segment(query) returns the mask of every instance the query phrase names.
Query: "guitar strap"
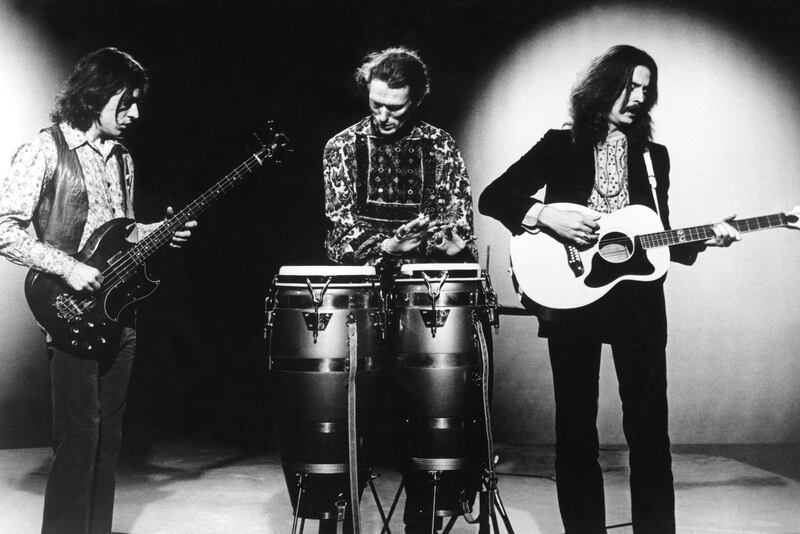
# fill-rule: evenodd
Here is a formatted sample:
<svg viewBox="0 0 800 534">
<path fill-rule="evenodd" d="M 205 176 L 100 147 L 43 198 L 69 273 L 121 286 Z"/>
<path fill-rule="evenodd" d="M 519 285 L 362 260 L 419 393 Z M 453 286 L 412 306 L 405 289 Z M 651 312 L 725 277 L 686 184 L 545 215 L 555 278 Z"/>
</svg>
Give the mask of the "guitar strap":
<svg viewBox="0 0 800 534">
<path fill-rule="evenodd" d="M 347 383 L 348 407 L 348 459 L 349 489 L 353 534 L 361 534 L 358 472 L 358 443 L 356 415 L 357 396 L 356 391 L 356 384 L 358 360 L 357 358 L 358 350 L 357 324 L 353 315 L 351 300 L 347 321 L 349 358 L 348 363 L 348 379 Z"/>
<path fill-rule="evenodd" d="M 657 182 L 649 149 L 646 148 L 643 154 L 647 170 L 649 182 L 650 184 L 656 211 L 660 218 L 660 212 L 658 200 L 656 192 Z"/>
<path fill-rule="evenodd" d="M 123 207 L 125 212 L 125 216 L 133 219 L 132 192 L 130 188 L 132 182 L 131 177 L 130 170 L 127 159 L 121 154 L 121 150 L 117 149 L 115 152 L 115 156 L 118 166 L 120 181 L 120 185 L 123 202 Z"/>
</svg>

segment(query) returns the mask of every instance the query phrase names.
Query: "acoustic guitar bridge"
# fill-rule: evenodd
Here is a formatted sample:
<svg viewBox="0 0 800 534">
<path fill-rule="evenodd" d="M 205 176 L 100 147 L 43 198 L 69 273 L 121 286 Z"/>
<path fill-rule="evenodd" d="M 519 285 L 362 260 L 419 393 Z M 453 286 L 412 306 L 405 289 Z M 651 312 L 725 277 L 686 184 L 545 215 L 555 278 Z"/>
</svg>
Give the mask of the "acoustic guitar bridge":
<svg viewBox="0 0 800 534">
<path fill-rule="evenodd" d="M 567 257 L 568 265 L 576 278 L 577 278 L 584 274 L 585 268 L 581 259 L 579 252 L 575 246 L 566 243 L 564 246 Z"/>
</svg>

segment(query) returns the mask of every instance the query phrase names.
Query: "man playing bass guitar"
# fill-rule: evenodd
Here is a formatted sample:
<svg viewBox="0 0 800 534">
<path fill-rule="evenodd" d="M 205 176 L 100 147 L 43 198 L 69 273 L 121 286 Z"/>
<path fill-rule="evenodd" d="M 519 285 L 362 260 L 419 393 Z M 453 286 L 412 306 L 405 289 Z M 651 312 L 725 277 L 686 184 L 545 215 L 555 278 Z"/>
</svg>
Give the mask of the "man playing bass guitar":
<svg viewBox="0 0 800 534">
<path fill-rule="evenodd" d="M 114 48 L 104 48 L 82 57 L 68 79 L 51 116 L 54 122 L 16 152 L 8 175 L 0 184 L 0 253 L 12 261 L 65 281 L 66 286 L 77 294 L 90 295 L 99 291 L 104 280 L 101 271 L 71 256 L 83 248 L 96 229 L 116 218 L 133 218 L 133 163 L 130 155 L 119 140 L 137 120 L 147 87 L 147 73 L 132 56 Z M 107 339 L 109 348 L 88 356 L 55 344 L 48 334 L 48 345 L 53 411 L 54 460 L 47 480 L 42 534 L 107 534 L 111 531 L 115 486 L 115 469 L 121 441 L 122 417 L 135 354 L 136 336 L 132 321 L 122 322 L 119 339 Z M 179 248 L 189 237 L 196 221 L 188 221 L 173 234 L 171 245 Z M 139 239 L 162 224 L 135 224 Z M 36 238 L 25 232 L 33 222 Z"/>
<path fill-rule="evenodd" d="M 556 472 L 559 507 L 567 533 L 606 533 L 603 480 L 598 458 L 599 445 L 596 425 L 601 344 L 611 344 L 623 408 L 623 430 L 630 450 L 631 490 L 633 531 L 638 534 L 674 534 L 674 494 L 667 423 L 666 362 L 666 317 L 662 279 L 646 282 L 623 280 L 595 303 L 571 309 L 539 308 L 540 336 L 547 338 L 554 381 L 556 413 Z M 666 147 L 653 143 L 650 112 L 658 97 L 656 62 L 644 51 L 625 45 L 615 46 L 593 63 L 571 94 L 571 129 L 551 131 L 482 193 L 479 205 L 480 212 L 500 220 L 514 235 L 534 228 L 545 232 L 580 250 L 597 242 L 599 225 L 592 213 L 553 207 L 551 203 L 573 203 L 606 215 L 636 203 L 658 211 L 665 228 L 669 228 L 668 214 L 669 161 Z M 714 237 L 704 242 L 671 247 L 671 260 L 691 265 L 704 246 L 727 246 L 740 237 L 738 231 L 725 221 L 713 225 Z M 653 167 L 657 185 L 654 193 L 648 180 L 648 166 Z M 545 204 L 530 197 L 546 185 Z"/>
</svg>

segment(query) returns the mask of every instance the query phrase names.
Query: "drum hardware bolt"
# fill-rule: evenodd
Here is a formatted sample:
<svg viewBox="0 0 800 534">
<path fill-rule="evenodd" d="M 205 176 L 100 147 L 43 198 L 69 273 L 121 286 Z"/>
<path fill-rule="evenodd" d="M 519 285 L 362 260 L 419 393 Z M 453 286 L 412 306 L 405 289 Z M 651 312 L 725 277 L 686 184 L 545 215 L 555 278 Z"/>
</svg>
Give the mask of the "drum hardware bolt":
<svg viewBox="0 0 800 534">
<path fill-rule="evenodd" d="M 324 285 L 320 291 L 319 295 L 317 295 L 309 278 L 306 278 L 306 283 L 312 298 L 314 309 L 315 320 L 313 324 L 313 343 L 316 344 L 318 340 L 318 336 L 320 328 L 319 313 L 319 307 L 321 306 L 324 295 L 328 288 L 332 280 L 332 277 L 328 277 Z"/>
<path fill-rule="evenodd" d="M 344 499 L 343 494 L 340 493 L 338 496 L 338 500 L 335 503 L 337 514 L 337 521 L 343 521 L 345 518 L 346 502 Z"/>
<path fill-rule="evenodd" d="M 273 285 L 265 299 L 265 312 L 266 322 L 264 332 L 264 339 L 268 339 L 273 326 L 273 317 L 276 306 L 275 295 L 275 286 L 277 282 L 277 274 L 273 279 Z"/>
<path fill-rule="evenodd" d="M 437 282 L 437 279 L 430 277 L 424 272 L 421 273 L 424 281 L 425 281 L 431 301 L 431 314 L 433 321 L 430 327 L 432 336 L 435 338 L 438 324 L 437 316 L 436 303 L 441 292 L 441 290 L 449 275 L 449 271 L 444 271 L 442 277 L 438 281 L 438 286 L 434 288 L 430 282 Z"/>
</svg>

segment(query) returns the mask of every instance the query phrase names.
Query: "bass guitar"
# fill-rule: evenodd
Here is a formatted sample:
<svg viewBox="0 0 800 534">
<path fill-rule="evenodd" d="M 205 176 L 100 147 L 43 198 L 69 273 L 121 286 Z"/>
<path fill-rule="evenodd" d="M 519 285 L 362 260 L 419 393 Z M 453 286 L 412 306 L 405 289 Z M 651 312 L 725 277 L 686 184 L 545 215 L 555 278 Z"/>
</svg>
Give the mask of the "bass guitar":
<svg viewBox="0 0 800 534">
<path fill-rule="evenodd" d="M 594 218 L 599 216 L 599 237 L 594 245 L 582 248 L 566 242 L 545 231 L 533 230 L 511 237 L 510 250 L 513 275 L 520 292 L 541 306 L 558 309 L 578 308 L 594 302 L 623 280 L 651 281 L 659 279 L 667 272 L 670 260 L 669 246 L 706 240 L 715 237 L 711 224 L 680 229 L 664 230 L 660 217 L 650 208 L 640 205 L 631 205 L 610 214 L 600 214 L 586 207 L 568 203 L 556 203 L 550 205 L 560 209 L 578 211 Z M 800 205 L 789 212 L 728 221 L 741 233 L 780 227 L 799 228 Z"/>
<path fill-rule="evenodd" d="M 96 268 L 103 274 L 101 288 L 92 293 L 74 291 L 60 277 L 34 270 L 29 271 L 25 281 L 25 293 L 27 301 L 37 321 L 50 335 L 55 346 L 84 358 L 95 357 L 114 348 L 121 332 L 120 320 L 124 312 L 133 304 L 152 294 L 161 282 L 150 279 L 144 262 L 157 251 L 171 242 L 174 232 L 182 228 L 186 222 L 193 220 L 216 200 L 256 169 L 268 162 L 277 162 L 287 149 L 289 139 L 282 133 L 277 133 L 270 130 L 270 142 L 260 142 L 259 148 L 248 158 L 179 212 L 167 219 L 153 231 L 135 243 L 129 240 L 136 223 L 130 218 L 111 219 L 93 232 L 82 249 L 73 256 L 76 260 Z"/>
</svg>

